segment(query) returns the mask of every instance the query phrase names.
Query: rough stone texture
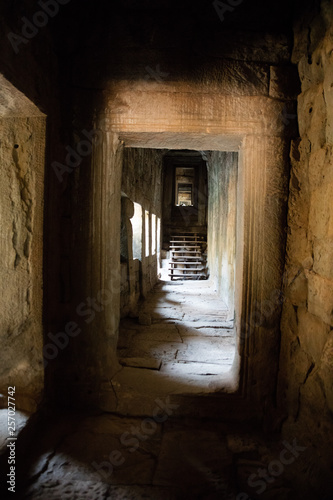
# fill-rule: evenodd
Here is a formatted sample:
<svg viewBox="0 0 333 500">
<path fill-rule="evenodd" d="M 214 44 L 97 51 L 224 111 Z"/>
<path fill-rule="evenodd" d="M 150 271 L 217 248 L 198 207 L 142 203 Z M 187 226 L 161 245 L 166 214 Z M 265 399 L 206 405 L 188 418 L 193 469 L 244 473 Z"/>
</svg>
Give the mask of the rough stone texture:
<svg viewBox="0 0 333 500">
<path fill-rule="evenodd" d="M 1 188 L 1 243 L 0 247 L 1 257 L 0 277 L 2 288 L 2 305 L 0 315 L 0 331 L 2 351 L 2 357 L 0 373 L 0 391 L 6 395 L 9 384 L 15 387 L 18 408 L 34 411 L 41 399 L 44 380 L 42 353 L 43 332 L 42 327 L 42 274 L 43 252 L 42 234 L 43 228 L 43 196 L 45 129 L 45 119 L 42 114 L 32 103 L 1 77 L 1 85 L 4 90 L 4 98 L 1 104 L 0 116 L 1 144 L 0 154 Z"/>
<path fill-rule="evenodd" d="M 139 83 L 129 83 L 112 81 L 104 92 L 105 100 L 105 112 L 99 118 L 106 123 L 126 142 L 126 137 L 135 137 L 137 146 L 145 147 L 145 138 L 154 136 L 155 148 L 163 148 L 164 134 L 169 138 L 171 132 L 175 141 L 174 148 L 178 148 L 176 132 L 180 133 L 183 145 L 187 144 L 187 148 L 199 148 L 203 142 L 207 150 L 218 148 L 216 136 L 231 138 L 229 145 L 234 144 L 237 137 L 239 150 L 237 223 L 238 263 L 234 272 L 237 285 L 235 298 L 236 326 L 239 337 L 239 352 L 246 372 L 251 372 L 245 385 L 241 385 L 242 394 L 260 401 L 264 398 L 272 398 L 277 370 L 277 357 L 279 346 L 279 304 L 275 304 L 272 294 L 281 287 L 285 238 L 286 186 L 288 175 L 288 160 L 289 138 L 295 131 L 295 123 L 284 124 L 284 111 L 290 112 L 294 107 L 278 99 L 259 97 L 237 97 L 197 92 L 197 87 L 189 82 L 178 84 L 178 92 L 164 92 L 156 89 L 142 93 Z M 127 105 L 119 108 L 117 104 L 119 99 Z M 254 320 L 255 315 L 262 317 L 259 323 Z M 206 128 L 214 132 L 211 138 Z M 257 410 L 264 407 L 258 402 Z M 245 351 L 251 355 L 242 356 Z M 270 355 L 275 361 L 268 361 Z M 262 357 L 262 352 L 270 353 Z"/>
<path fill-rule="evenodd" d="M 270 77 L 269 94 L 271 97 L 283 99 L 296 99 L 300 91 L 300 83 L 298 74 L 296 66 L 289 66 L 270 66 Z"/>
<path fill-rule="evenodd" d="M 331 442 L 326 438 L 333 433 L 332 412 L 332 333 L 333 319 L 332 315 L 333 295 L 332 265 L 333 249 L 332 174 L 333 156 L 331 134 L 333 123 L 331 100 L 332 96 L 331 78 L 332 72 L 332 58 L 333 11 L 331 2 L 321 1 L 318 5 L 318 12 L 309 10 L 296 25 L 295 44 L 293 59 L 297 64 L 303 88 L 298 100 L 298 116 L 301 140 L 294 144 L 291 151 L 292 167 L 290 182 L 287 247 L 283 312 L 281 326 L 282 332 L 279 383 L 279 403 L 288 418 L 282 429 L 285 436 L 294 436 L 309 444 L 313 443 L 320 452 L 320 459 L 316 467 L 307 479 L 322 495 L 331 488 L 329 469 L 333 467 Z"/>
<path fill-rule="evenodd" d="M 237 178 L 238 156 L 236 153 L 230 153 L 212 152 L 208 159 L 209 177 L 209 198 L 208 243 L 208 258 L 210 277 L 214 282 L 217 289 L 222 297 L 226 300 L 229 313 L 227 319 L 234 319 L 234 313 L 235 275 L 236 255 L 236 233 L 237 191 Z"/>
<path fill-rule="evenodd" d="M 61 25 L 63 33 L 56 38 L 65 71 L 61 101 L 65 120 L 62 140 L 76 148 L 83 129 L 95 128 L 103 133 L 102 143 L 95 145 L 92 155 L 87 155 L 60 188 L 52 177 L 48 185 L 48 222 L 54 211 L 58 214 L 48 244 L 48 283 L 46 307 L 47 328 L 53 332 L 62 332 L 68 321 L 76 321 L 82 331 L 57 358 L 54 364 L 55 371 L 48 370 L 50 398 L 57 392 L 58 399 L 69 404 L 78 399 L 85 404 L 118 368 L 116 354 L 121 278 L 119 249 L 120 201 L 118 195 L 121 190 L 134 202 L 140 191 L 133 188 L 133 180 L 145 190 L 155 174 L 149 163 L 157 161 L 158 154 L 153 152 L 141 171 L 148 153 L 126 152 L 127 148 L 184 149 L 241 151 L 239 175 L 240 197 L 239 213 L 240 270 L 247 269 L 245 280 L 237 274 L 238 290 L 235 299 L 237 330 L 243 338 L 252 335 L 253 345 L 239 343 L 246 374 L 254 352 L 253 371 L 241 387 L 241 398 L 259 398 L 258 413 L 262 408 L 263 393 L 273 393 L 276 363 L 260 359 L 261 348 L 276 356 L 278 349 L 278 310 L 274 316 L 275 326 L 257 328 L 254 335 L 243 325 L 261 300 L 267 300 L 271 290 L 280 286 L 284 231 L 279 228 L 286 201 L 280 194 L 284 189 L 284 177 L 288 164 L 284 152 L 295 132 L 295 107 L 289 96 L 284 99 L 269 96 L 270 66 L 288 65 L 290 57 L 290 6 L 275 8 L 274 19 L 264 3 L 255 9 L 245 4 L 234 10 L 230 23 L 223 24 L 211 3 L 195 8 L 191 3 L 163 2 L 156 6 L 129 1 L 124 5 L 103 4 L 97 10 L 88 4 L 79 12 L 69 4 L 70 14 Z M 95 300 L 100 291 L 112 282 L 112 300 L 87 324 L 90 315 L 79 316 L 76 309 L 87 300 Z M 147 290 L 156 279 L 154 259 L 150 271 L 147 266 Z M 286 95 L 282 79 L 274 79 L 275 95 Z M 121 176 L 123 145 L 128 163 L 129 176 Z M 261 374 L 268 365 L 269 374 L 264 381 Z M 259 13 L 265 20 L 270 19 L 269 25 L 257 18 Z M 67 101 L 67 86 L 74 89 Z M 129 289 L 123 279 L 123 292 Z M 249 31 L 249 18 L 254 23 Z M 87 34 L 83 44 L 82 31 Z"/>
<path fill-rule="evenodd" d="M 54 334 L 66 332 L 66 328 L 74 322 L 75 326 L 74 335 L 66 337 L 68 341 L 64 347 L 58 349 L 57 356 L 49 361 L 46 373 L 49 387 L 53 387 L 49 397 L 68 405 L 75 404 L 96 404 L 99 388 L 119 367 L 116 355 L 116 348 L 120 315 L 120 295 L 121 285 L 120 262 L 121 194 L 121 177 L 123 148 L 117 136 L 109 131 L 106 123 L 99 127 L 96 123 L 97 138 L 93 141 L 92 154 L 84 156 L 79 167 L 70 173 L 62 183 L 58 183 L 67 195 L 60 206 L 62 235 L 64 244 L 61 261 L 62 269 L 60 295 L 56 299 L 61 301 L 61 315 L 51 316 L 52 308 L 47 311 L 53 320 L 49 325 L 50 331 Z M 82 136 L 79 132 L 74 138 L 73 147 L 77 149 Z M 77 126 L 81 129 L 92 130 L 84 121 Z M 55 191 L 60 187 L 52 182 L 50 188 L 53 196 Z M 70 202 L 72 195 L 75 201 Z"/>
<path fill-rule="evenodd" d="M 161 219 L 161 199 L 162 193 L 161 189 L 162 175 L 162 159 L 163 151 L 150 149 L 142 149 L 125 148 L 122 172 L 122 183 L 121 190 L 130 200 L 141 205 L 142 209 L 141 257 L 139 266 L 140 270 L 139 285 L 139 294 L 132 294 L 131 305 L 130 310 L 134 313 L 137 309 L 137 302 L 141 291 L 141 295 L 145 296 L 157 282 L 158 250 L 160 246 L 160 241 L 157 241 L 157 226 L 155 232 L 155 251 L 152 255 L 152 225 L 153 221 L 152 214 L 156 215 L 155 225 L 157 222 L 157 218 Z M 146 236 L 145 211 L 149 211 L 149 256 L 146 255 Z M 134 266 L 129 259 L 129 267 Z"/>
<path fill-rule="evenodd" d="M 226 321 L 227 312 L 226 307 L 209 280 L 182 283 L 176 287 L 170 282 L 159 283 L 148 296 L 141 308 L 142 313 L 154 319 L 152 324 L 148 325 L 134 319 L 127 318 L 121 321 L 118 349 L 121 364 L 125 367 L 115 375 L 101 393 L 101 407 L 105 410 L 131 415 L 145 415 L 153 410 L 154 398 L 163 398 L 176 395 L 181 408 L 176 414 L 187 414 L 189 394 L 194 404 L 199 396 L 234 391 L 238 383 L 238 374 L 231 369 L 235 353 L 235 335 L 230 322 Z M 200 414 L 208 414 L 203 404 Z"/>
<path fill-rule="evenodd" d="M 315 449 L 303 449 L 294 456 L 288 451 L 286 456 L 280 454 L 293 442 L 284 442 L 276 434 L 269 437 L 256 429 L 244 426 L 244 430 L 226 429 L 225 425 L 213 419 L 176 418 L 169 406 L 168 414 L 162 410 L 157 414 L 164 422 L 154 422 L 153 413 L 143 418 L 130 418 L 108 415 L 67 414 L 49 418 L 48 425 L 40 425 L 32 448 L 28 449 L 24 460 L 19 460 L 20 478 L 17 495 L 21 499 L 56 500 L 62 499 L 117 500 L 133 499 L 170 500 L 192 499 L 197 500 L 236 500 L 254 498 L 269 500 L 296 500 L 316 498 L 316 493 L 311 484 L 305 489 L 300 487 L 298 479 L 317 454 Z M 266 469 L 274 471 L 268 481 L 259 479 L 260 470 L 265 473 Z M 279 460 L 281 456 L 285 456 L 284 466 Z M 298 441 L 298 446 L 303 446 L 302 442 Z M 316 474 L 321 472 L 314 467 Z"/>
<path fill-rule="evenodd" d="M 48 333 L 62 332 L 70 320 L 78 323 L 81 333 L 47 365 L 47 402 L 56 395 L 58 404 L 91 403 L 105 386 L 112 390 L 109 380 L 119 368 L 116 352 L 121 281 L 120 272 L 121 175 L 123 146 L 141 148 L 183 148 L 239 152 L 239 185 L 238 212 L 242 215 L 236 241 L 240 242 L 240 266 L 236 267 L 236 323 L 241 359 L 241 392 L 211 403 L 209 414 L 231 422 L 259 417 L 270 423 L 275 395 L 281 301 L 283 305 L 278 422 L 285 416 L 283 434 L 308 448 L 306 456 L 302 456 L 259 498 L 331 498 L 332 379 L 332 160 L 333 122 L 331 1 L 313 2 L 315 8 L 304 14 L 307 2 L 300 2 L 292 61 L 297 62 L 303 90 L 299 100 L 299 125 L 301 141 L 292 143 L 288 229 L 284 220 L 289 140 L 297 134 L 296 109 L 291 99 L 296 89 L 286 88 L 286 69 L 290 64 L 292 1 L 241 2 L 221 20 L 212 2 L 202 2 L 202 10 L 194 1 L 96 2 L 70 2 L 15 54 L 7 36 L 10 32 L 21 34 L 23 15 L 30 19 L 36 14 L 36 0 L 0 4 L 1 72 L 48 116 L 47 167 L 55 160 L 64 161 L 67 146 L 78 147 L 83 130 L 97 128 L 102 134 L 101 142 L 60 183 L 52 168 L 46 168 L 44 301 L 45 343 L 49 343 Z M 42 273 L 33 273 L 33 266 L 19 279 L 23 297 L 8 297 L 13 290 L 16 276 L 4 281 L 3 294 L 12 307 L 4 307 L 1 313 L 8 322 L 1 331 L 3 349 L 1 390 L 15 381 L 20 393 L 18 405 L 34 409 L 42 388 L 42 349 L 40 320 L 33 331 L 26 324 L 16 343 L 6 337 L 10 320 L 26 318 L 28 303 L 26 297 L 28 274 L 40 285 Z M 33 187 L 28 181 L 28 195 L 14 176 L 18 158 L 20 166 L 39 166 L 34 147 L 22 164 L 19 151 L 12 155 L 10 131 L 15 125 L 26 142 L 35 140 L 26 132 L 42 120 L 29 103 L 24 114 L 16 113 L 15 99 L 8 98 L 9 83 L 1 80 L 1 114 L 9 111 L 2 136 L 6 151 L 1 182 L 13 179 L 13 189 L 4 193 L 1 210 L 12 196 L 11 217 L 5 216 L 2 265 L 15 262 L 12 232 L 6 226 L 14 218 L 20 228 L 15 251 L 22 258 L 14 273 L 28 266 L 27 214 L 17 206 L 30 207 L 44 197 L 32 197 Z M 45 498 L 73 496 L 72 472 L 81 478 L 74 483 L 74 496 L 107 497 L 144 497 L 143 486 L 126 487 L 127 470 L 120 474 L 121 485 L 113 487 L 88 480 L 82 467 L 54 455 L 58 440 L 37 469 L 35 496 Z M 164 463 L 169 462 L 171 471 L 158 469 L 161 478 L 169 482 L 180 466 L 185 473 L 206 478 L 203 489 L 216 484 L 215 455 L 212 472 L 197 456 L 188 464 L 179 463 L 177 435 L 173 430 L 164 444 Z M 250 473 L 280 454 L 279 448 L 254 454 L 236 457 L 239 486 L 246 485 Z M 151 482 L 156 464 L 146 448 L 133 466 L 133 483 Z M 79 462 L 85 450 L 82 441 L 92 437 L 91 450 L 95 453 L 93 432 L 81 432 L 69 438 L 74 429 L 66 430 L 63 443 Z M 185 334 L 212 329 L 212 323 L 198 320 L 194 328 L 189 313 L 178 328 Z M 198 440 L 205 461 L 209 452 L 203 443 L 223 443 L 216 448 L 223 453 L 226 445 L 219 435 L 211 438 L 206 429 Z M 288 232 L 285 294 L 272 294 L 280 291 L 284 251 L 284 236 Z M 154 498 L 172 497 L 174 492 L 150 485 L 146 493 Z M 109 302 L 100 309 L 99 292 L 110 289 Z M 228 487 L 219 492 L 208 490 L 208 497 L 227 497 Z M 187 414 L 195 414 L 202 405 L 187 403 Z M 179 498 L 194 497 L 195 492 L 182 490 Z M 46 449 L 50 421 L 41 439 Z M 108 430 L 108 443 L 114 444 L 117 435 Z M 146 322 L 156 326 L 161 311 Z M 99 436 L 97 447 L 105 453 L 105 445 Z M 173 327 L 166 341 L 176 342 Z M 92 304 L 99 308 L 90 322 Z M 40 300 L 33 320 L 40 318 Z M 177 322 L 172 306 L 167 314 Z M 196 438 L 198 429 L 194 426 L 189 431 Z M 140 466 L 142 458 L 147 470 Z"/>
</svg>

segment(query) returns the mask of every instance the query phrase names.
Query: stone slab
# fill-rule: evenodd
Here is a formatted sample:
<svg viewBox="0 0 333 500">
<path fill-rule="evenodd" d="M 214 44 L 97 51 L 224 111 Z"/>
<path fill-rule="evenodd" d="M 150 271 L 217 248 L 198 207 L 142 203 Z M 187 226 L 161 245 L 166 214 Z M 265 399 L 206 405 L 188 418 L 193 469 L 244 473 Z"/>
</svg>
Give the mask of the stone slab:
<svg viewBox="0 0 333 500">
<path fill-rule="evenodd" d="M 227 343 L 225 338 L 217 338 L 217 337 L 201 339 L 193 336 L 185 349 L 180 347 L 177 353 L 176 359 L 183 361 L 190 361 L 213 362 L 227 362 L 231 363 L 234 357 L 235 352 L 235 348 L 233 344 Z"/>
<path fill-rule="evenodd" d="M 209 483 L 216 484 L 219 480 L 228 483 L 230 480 L 229 468 L 232 461 L 232 456 L 225 444 L 215 432 L 203 430 L 196 428 L 186 432 L 176 429 L 165 433 L 163 437 L 162 446 L 154 479 L 154 484 L 159 485 L 171 485 L 175 483 L 182 484 L 190 487 L 194 485 L 208 487 Z"/>
<path fill-rule="evenodd" d="M 140 330 L 133 337 L 133 342 L 145 340 L 164 342 L 181 342 L 182 340 L 179 334 L 176 326 L 172 323 L 156 323 L 148 327 L 138 329 Z"/>
<path fill-rule="evenodd" d="M 332 298 L 333 294 L 333 281 L 324 278 L 320 276 L 315 273 L 311 271 L 307 273 L 308 281 L 308 308 L 309 312 L 320 318 L 329 325 L 333 326 Z"/>
<path fill-rule="evenodd" d="M 204 362 L 194 362 L 178 361 L 173 363 L 162 364 L 161 370 L 163 373 L 176 374 L 183 378 L 188 377 L 192 375 L 209 376 L 214 375 L 220 375 L 226 373 L 230 370 L 231 366 L 230 365 Z"/>
<path fill-rule="evenodd" d="M 178 327 L 180 334 L 184 341 L 188 342 L 187 337 L 192 337 L 196 336 L 200 337 L 219 337 L 234 338 L 234 330 L 230 329 L 218 327 L 217 328 L 211 327 L 202 328 L 188 327 L 183 327 L 180 324 Z"/>
<path fill-rule="evenodd" d="M 121 357 L 126 358 L 147 358 L 160 359 L 165 361 L 170 360 L 174 360 L 176 356 L 177 351 L 183 344 L 180 342 L 175 343 L 169 342 L 162 342 L 146 340 L 138 340 L 129 347 L 128 349 L 119 351 Z"/>
<path fill-rule="evenodd" d="M 151 358 L 140 358 L 136 357 L 138 358 L 120 358 L 119 361 L 121 365 L 131 367 L 144 368 L 156 370 L 159 370 L 161 365 L 162 361 L 157 359 Z"/>
</svg>

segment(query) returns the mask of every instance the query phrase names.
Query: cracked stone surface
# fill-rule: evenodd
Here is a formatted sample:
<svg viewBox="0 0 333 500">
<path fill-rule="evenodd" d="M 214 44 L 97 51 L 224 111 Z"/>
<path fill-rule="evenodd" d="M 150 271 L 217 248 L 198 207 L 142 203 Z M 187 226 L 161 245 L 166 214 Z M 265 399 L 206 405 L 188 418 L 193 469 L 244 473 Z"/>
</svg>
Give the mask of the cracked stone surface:
<svg viewBox="0 0 333 500">
<path fill-rule="evenodd" d="M 178 418 L 173 414 L 172 407 L 168 405 L 168 410 L 160 411 L 159 420 L 153 414 L 142 418 L 128 418 L 111 414 L 89 414 L 75 413 L 47 416 L 33 439 L 33 446 L 29 447 L 20 469 L 20 484 L 17 497 L 23 500 L 128 500 L 181 500 L 185 499 L 198 500 L 234 500 L 258 498 L 255 491 L 258 487 L 248 485 L 249 474 L 258 474 L 258 468 L 267 469 L 270 463 L 276 463 L 284 446 L 281 436 L 275 435 L 269 437 L 251 426 L 244 426 L 241 430 L 234 425 L 227 431 L 225 424 L 214 419 Z M 295 471 L 315 461 L 315 451 L 309 449 L 299 453 L 295 463 L 289 462 L 279 476 L 272 476 L 260 496 L 263 500 L 287 500 L 305 498 L 292 483 Z"/>
<path fill-rule="evenodd" d="M 192 394 L 208 394 L 224 387 L 231 378 L 231 369 L 235 354 L 235 339 L 232 320 L 227 321 L 228 311 L 209 281 L 175 282 L 161 281 L 148 296 L 142 306 L 139 321 L 135 318 L 126 318 L 121 322 L 118 352 L 123 369 L 116 374 L 111 381 L 114 394 L 110 394 L 114 405 L 110 408 L 124 414 L 140 414 L 147 410 L 147 405 L 153 396 Z M 142 324 L 141 317 L 152 319 Z"/>
<path fill-rule="evenodd" d="M 1 224 L 0 234 L 1 248 L 0 277 L 2 285 L 2 307 L 0 313 L 1 370 L 0 375 L 0 393 L 6 394 L 9 386 L 16 387 L 16 405 L 27 412 L 35 412 L 40 400 L 44 382 L 44 373 L 42 356 L 43 344 L 42 309 L 42 266 L 41 257 L 43 241 L 43 193 L 44 155 L 41 148 L 44 143 L 44 119 L 41 115 L 28 118 L 14 118 L 8 119 L 0 118 L 1 148 L 0 176 L 2 180 L 0 202 Z M 9 84 L 0 75 L 0 84 L 7 87 L 9 101 L 14 108 L 15 104 L 29 107 L 30 112 L 35 107 Z"/>
<path fill-rule="evenodd" d="M 162 360 L 162 366 L 165 372 L 168 364 L 185 360 L 189 363 L 206 363 L 231 365 L 234 357 L 235 343 L 232 321 L 226 321 L 227 311 L 224 303 L 217 295 L 209 281 L 193 281 L 176 286 L 171 282 L 160 282 L 150 294 L 144 303 L 141 314 L 152 318 L 152 324 L 142 325 L 135 319 L 127 318 L 121 322 L 118 350 L 121 358 L 153 358 Z"/>
</svg>

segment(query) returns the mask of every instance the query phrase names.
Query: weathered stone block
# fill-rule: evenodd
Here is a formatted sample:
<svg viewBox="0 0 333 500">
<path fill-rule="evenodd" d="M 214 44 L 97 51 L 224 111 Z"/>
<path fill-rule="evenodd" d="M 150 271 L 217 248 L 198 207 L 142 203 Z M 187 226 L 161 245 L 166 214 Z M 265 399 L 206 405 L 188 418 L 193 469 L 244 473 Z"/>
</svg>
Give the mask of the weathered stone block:
<svg viewBox="0 0 333 500">
<path fill-rule="evenodd" d="M 312 248 L 307 236 L 307 228 L 297 227 L 293 227 L 289 229 L 289 233 L 287 243 L 287 254 L 289 261 L 289 263 L 295 266 L 295 273 L 303 266 L 303 262 L 307 260 L 311 255 Z M 290 272 L 289 266 L 287 270 L 287 276 Z"/>
<path fill-rule="evenodd" d="M 323 147 L 326 141 L 326 131 L 325 127 L 326 117 L 326 105 L 324 97 L 322 83 L 316 86 L 313 86 L 305 92 L 302 93 L 298 98 L 298 106 L 299 124 L 300 136 L 307 136 L 311 143 L 311 150 L 314 151 Z"/>
<path fill-rule="evenodd" d="M 333 76 L 333 47 L 332 40 L 327 40 L 324 46 L 325 53 L 323 54 L 324 64 L 325 65 L 324 70 L 325 70 L 323 86 L 324 91 L 324 95 L 327 108 L 326 137 L 327 144 L 333 145 L 333 90 L 332 86 Z"/>
<path fill-rule="evenodd" d="M 267 65 L 260 64 L 252 62 L 221 60 L 216 60 L 213 62 L 206 62 L 198 66 L 193 76 L 195 82 L 199 84 L 202 89 L 206 88 L 210 92 L 220 92 L 226 95 L 268 95 L 269 78 Z"/>
<path fill-rule="evenodd" d="M 332 201 L 333 183 L 333 182 L 325 183 L 320 186 L 311 193 L 310 201 L 309 224 L 309 229 L 312 235 L 318 238 L 333 238 L 333 205 Z"/>
<path fill-rule="evenodd" d="M 311 355 L 316 365 L 319 365 L 325 343 L 326 343 L 330 329 L 330 327 L 320 319 L 307 311 L 306 307 L 298 307 L 298 326 L 300 343 L 303 350 Z"/>
<path fill-rule="evenodd" d="M 317 50 L 310 62 L 307 56 L 303 56 L 300 60 L 298 66 L 301 83 L 302 91 L 303 92 L 307 91 L 310 88 L 323 82 L 324 77 L 324 73 L 321 58 L 321 51 Z"/>
<path fill-rule="evenodd" d="M 314 272 L 331 280 L 333 280 L 333 238 L 323 238 L 319 240 L 315 238 L 313 242 L 313 251 L 314 259 L 313 268 Z"/>
<path fill-rule="evenodd" d="M 286 63 L 290 63 L 291 50 L 290 52 L 291 42 L 286 34 L 257 33 L 248 31 L 247 32 L 233 31 L 221 31 L 215 35 L 215 41 L 211 44 L 207 44 L 207 51 L 210 55 L 226 57 L 237 60 L 246 61 L 260 61 L 272 64 Z"/>
<path fill-rule="evenodd" d="M 309 202 L 309 198 L 308 187 L 302 178 L 302 176 L 297 176 L 298 172 L 294 168 L 291 173 L 290 183 L 290 187 L 288 220 L 291 227 L 301 228 L 307 228 L 308 222 Z"/>
<path fill-rule="evenodd" d="M 269 96 L 276 98 L 281 99 L 296 99 L 300 91 L 300 82 L 298 72 L 296 66 L 270 66 Z"/>
<path fill-rule="evenodd" d="M 333 281 L 324 278 L 320 276 L 313 272 L 308 272 L 308 287 L 309 285 L 308 294 L 308 308 L 309 312 L 319 317 L 326 323 L 333 326 Z"/>
<path fill-rule="evenodd" d="M 309 155 L 309 163 L 308 170 L 309 182 L 312 188 L 316 188 L 320 186 L 323 182 L 328 181 L 333 181 L 332 156 L 332 150 L 326 144 L 325 147 L 314 152 Z"/>
<path fill-rule="evenodd" d="M 333 412 L 333 334 L 332 331 L 327 341 L 323 350 L 321 361 L 320 376 L 324 383 L 325 393 L 327 401 L 328 406 L 331 412 Z"/>
<path fill-rule="evenodd" d="M 306 306 L 307 302 L 308 292 L 308 282 L 307 278 L 303 272 L 299 272 L 301 273 L 297 274 L 290 284 L 288 290 L 288 297 L 292 304 L 298 306 Z"/>
</svg>

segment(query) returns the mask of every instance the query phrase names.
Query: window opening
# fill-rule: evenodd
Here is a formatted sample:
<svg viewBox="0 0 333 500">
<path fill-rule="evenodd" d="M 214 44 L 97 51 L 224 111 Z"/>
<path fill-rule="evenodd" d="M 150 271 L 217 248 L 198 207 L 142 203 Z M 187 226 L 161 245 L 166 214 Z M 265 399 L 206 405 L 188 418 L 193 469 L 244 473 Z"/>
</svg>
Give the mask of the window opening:
<svg viewBox="0 0 333 500">
<path fill-rule="evenodd" d="M 175 170 L 175 192 L 176 196 L 175 203 L 176 206 L 194 206 L 194 168 L 177 167 Z"/>
</svg>

